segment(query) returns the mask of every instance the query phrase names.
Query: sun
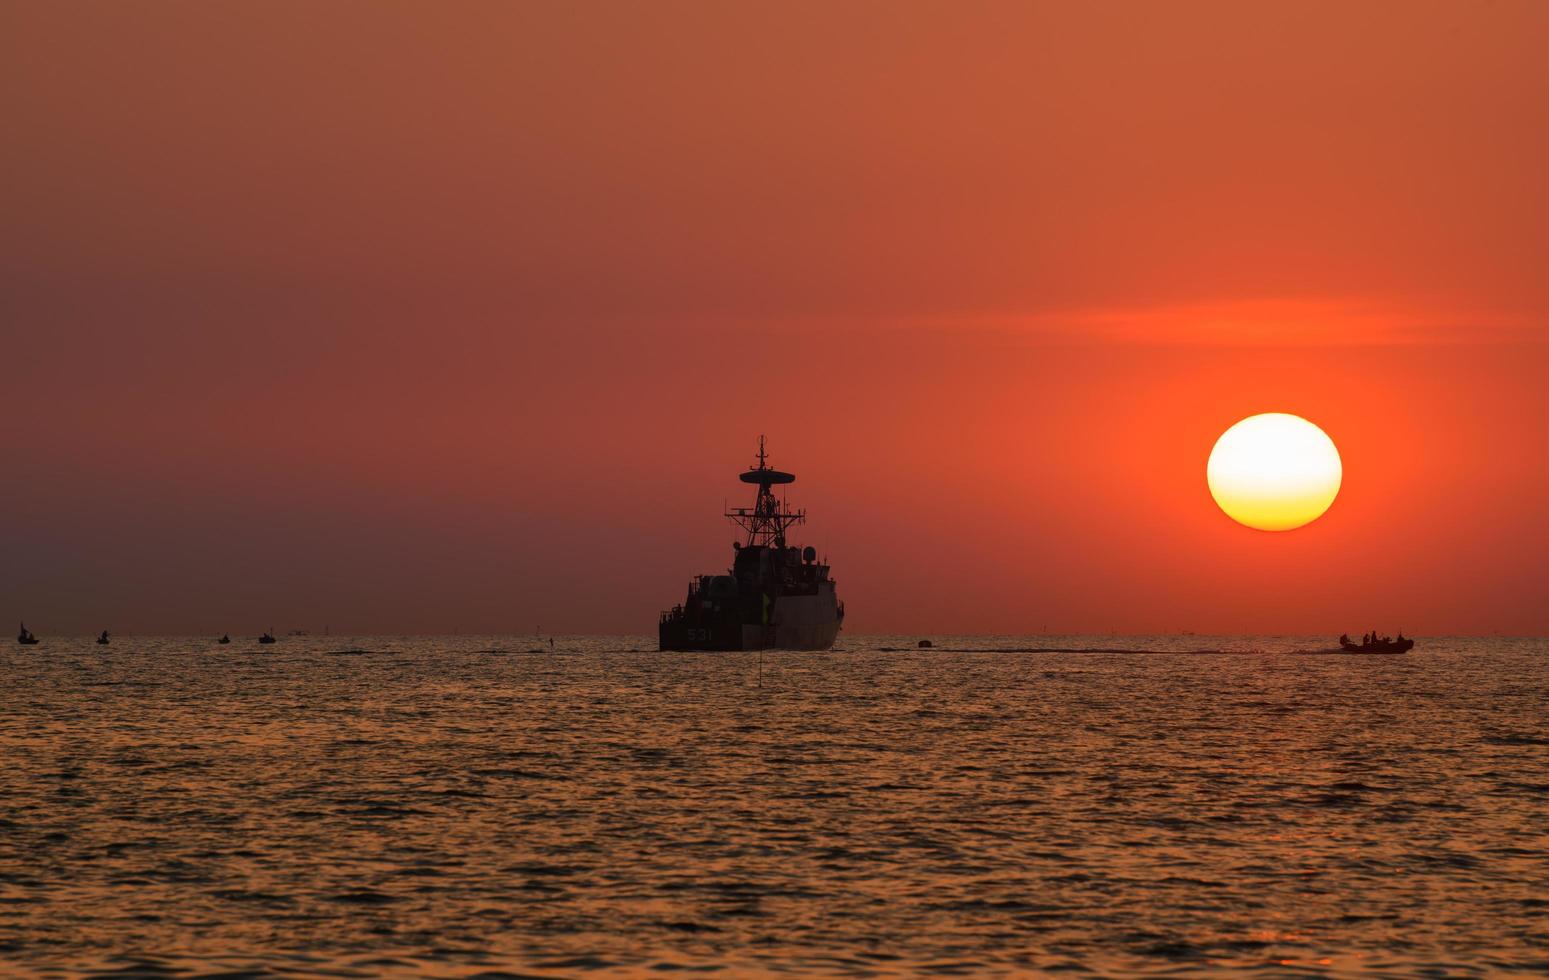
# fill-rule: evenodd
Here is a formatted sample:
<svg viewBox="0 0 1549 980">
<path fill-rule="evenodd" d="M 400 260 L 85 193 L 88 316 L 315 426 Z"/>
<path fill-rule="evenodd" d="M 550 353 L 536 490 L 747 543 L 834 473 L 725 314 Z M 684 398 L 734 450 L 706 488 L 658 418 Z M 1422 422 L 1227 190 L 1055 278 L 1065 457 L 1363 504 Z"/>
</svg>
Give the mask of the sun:
<svg viewBox="0 0 1549 980">
<path fill-rule="evenodd" d="M 1245 526 L 1266 531 L 1283 531 L 1305 526 L 1327 511 L 1341 487 L 1342 462 L 1334 443 L 1318 426 L 1298 416 L 1284 413 L 1267 413 L 1247 417 L 1226 430 L 1217 441 L 1207 462 L 1207 481 L 1212 496 L 1226 514 Z"/>
</svg>

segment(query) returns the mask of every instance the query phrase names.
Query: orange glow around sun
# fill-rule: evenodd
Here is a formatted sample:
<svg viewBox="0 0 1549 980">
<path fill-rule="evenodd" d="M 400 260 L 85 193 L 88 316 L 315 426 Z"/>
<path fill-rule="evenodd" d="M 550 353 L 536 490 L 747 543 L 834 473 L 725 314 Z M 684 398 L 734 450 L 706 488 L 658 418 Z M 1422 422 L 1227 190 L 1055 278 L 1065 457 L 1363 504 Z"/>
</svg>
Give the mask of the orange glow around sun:
<svg viewBox="0 0 1549 980">
<path fill-rule="evenodd" d="M 1334 443 L 1318 426 L 1298 416 L 1281 413 L 1253 415 L 1231 426 L 1217 441 L 1207 462 L 1207 480 L 1212 496 L 1225 513 L 1243 525 L 1265 531 L 1285 531 L 1306 525 L 1326 512 L 1340 489 L 1343 465 Z"/>
</svg>

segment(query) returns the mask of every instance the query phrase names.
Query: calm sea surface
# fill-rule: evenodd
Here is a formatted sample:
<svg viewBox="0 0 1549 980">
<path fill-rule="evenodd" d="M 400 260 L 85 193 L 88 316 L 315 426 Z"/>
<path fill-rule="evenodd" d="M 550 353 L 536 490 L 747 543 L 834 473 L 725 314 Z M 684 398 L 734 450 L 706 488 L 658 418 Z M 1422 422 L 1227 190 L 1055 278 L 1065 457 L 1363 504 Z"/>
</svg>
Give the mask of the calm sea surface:
<svg viewBox="0 0 1549 980">
<path fill-rule="evenodd" d="M 276 646 L 167 638 L 78 639 L 0 648 L 0 972 L 25 975 L 568 976 L 656 973 L 895 975 L 1042 972 L 1458 975 L 1549 974 L 1549 641 L 1428 639 L 1404 658 L 1312 655 L 1313 639 L 1225 637 L 935 637 L 936 651 L 913 650 L 915 637 L 844 637 L 834 653 L 780 653 L 756 654 L 657 654 L 645 638 L 558 637 L 553 655 L 518 637 L 284 638 Z M 1010 652 L 1049 647 L 1135 647 L 1151 654 Z"/>
</svg>

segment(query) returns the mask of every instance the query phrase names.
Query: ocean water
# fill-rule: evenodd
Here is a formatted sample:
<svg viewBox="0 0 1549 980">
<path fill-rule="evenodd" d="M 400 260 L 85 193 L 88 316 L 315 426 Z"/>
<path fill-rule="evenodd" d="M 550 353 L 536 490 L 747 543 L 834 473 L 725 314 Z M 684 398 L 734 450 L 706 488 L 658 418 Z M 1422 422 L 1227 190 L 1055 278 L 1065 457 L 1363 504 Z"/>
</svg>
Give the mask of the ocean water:
<svg viewBox="0 0 1549 980">
<path fill-rule="evenodd" d="M 1534 975 L 1549 973 L 1549 641 L 1428 638 L 1404 657 L 1320 656 L 1323 639 L 1231 637 L 934 637 L 936 650 L 914 650 L 916 637 L 846 637 L 829 653 L 657 654 L 648 638 L 557 637 L 554 654 L 522 637 L 284 638 L 275 646 L 170 638 L 74 639 L 0 648 L 0 974 L 48 976 L 370 976 L 849 975 L 1139 974 Z M 1049 647 L 1152 650 L 1138 653 L 1017 652 Z"/>
</svg>

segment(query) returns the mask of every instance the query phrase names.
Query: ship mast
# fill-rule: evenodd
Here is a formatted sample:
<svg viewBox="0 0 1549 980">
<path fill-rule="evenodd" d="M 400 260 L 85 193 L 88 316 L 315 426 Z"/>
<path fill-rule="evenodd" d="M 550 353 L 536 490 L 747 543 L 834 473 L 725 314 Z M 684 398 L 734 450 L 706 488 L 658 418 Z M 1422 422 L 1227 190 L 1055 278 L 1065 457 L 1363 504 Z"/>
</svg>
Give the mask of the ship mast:
<svg viewBox="0 0 1549 980">
<path fill-rule="evenodd" d="M 759 436 L 758 465 L 739 475 L 743 482 L 757 485 L 758 489 L 753 508 L 731 508 L 724 515 L 748 534 L 745 546 L 785 547 L 785 531 L 788 527 L 805 521 L 805 510 L 787 511 L 783 502 L 772 493 L 771 486 L 791 484 L 795 481 L 795 475 L 770 468 L 767 464 L 764 435 Z"/>
</svg>

